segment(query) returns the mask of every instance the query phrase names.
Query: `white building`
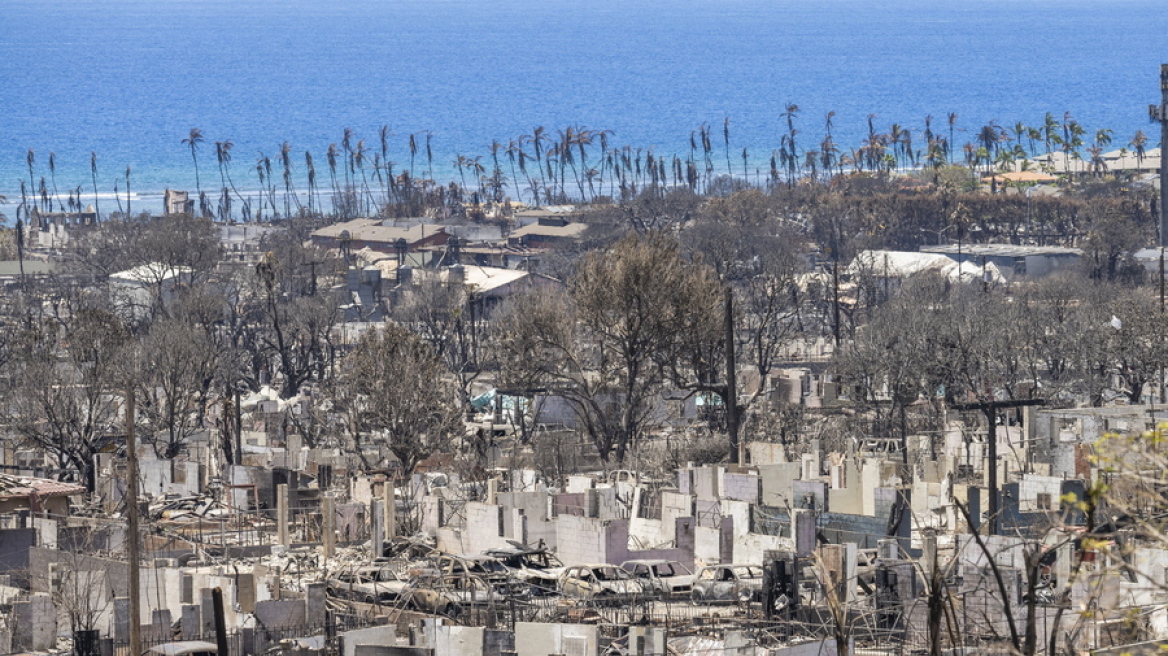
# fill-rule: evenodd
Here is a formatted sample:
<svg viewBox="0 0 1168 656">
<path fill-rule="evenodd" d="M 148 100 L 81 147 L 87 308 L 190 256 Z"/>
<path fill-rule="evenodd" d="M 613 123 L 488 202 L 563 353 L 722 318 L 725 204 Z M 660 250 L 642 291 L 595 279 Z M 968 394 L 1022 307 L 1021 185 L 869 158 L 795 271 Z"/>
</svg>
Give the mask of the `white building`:
<svg viewBox="0 0 1168 656">
<path fill-rule="evenodd" d="M 128 322 L 139 322 L 152 316 L 155 310 L 166 306 L 172 301 L 175 289 L 181 285 L 189 285 L 192 277 L 192 268 L 153 262 L 109 275 L 111 301 L 114 308 Z"/>
</svg>

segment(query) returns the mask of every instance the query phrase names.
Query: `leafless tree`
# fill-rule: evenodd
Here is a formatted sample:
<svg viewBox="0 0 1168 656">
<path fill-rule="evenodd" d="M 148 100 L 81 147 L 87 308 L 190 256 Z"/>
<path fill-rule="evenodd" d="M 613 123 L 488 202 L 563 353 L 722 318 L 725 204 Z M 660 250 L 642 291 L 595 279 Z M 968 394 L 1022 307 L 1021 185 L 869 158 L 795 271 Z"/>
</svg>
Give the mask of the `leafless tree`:
<svg viewBox="0 0 1168 656">
<path fill-rule="evenodd" d="M 125 378 L 123 353 L 129 339 L 121 320 L 105 310 L 85 310 L 76 314 L 69 324 L 44 323 L 30 328 L 23 336 L 22 353 L 13 364 L 8 401 L 4 407 L 13 431 L 28 443 L 43 449 L 65 467 L 77 470 L 86 486 L 92 490 L 95 482 L 93 457 L 103 445 L 102 439 L 117 429 L 120 392 L 124 390 Z"/>
<path fill-rule="evenodd" d="M 334 399 L 337 409 L 345 414 L 352 435 L 358 443 L 386 447 L 398 459 L 407 477 L 418 463 L 432 454 L 446 450 L 462 432 L 460 394 L 451 374 L 425 341 L 401 327 L 388 323 L 384 329 L 369 331 L 362 335 L 355 348 L 344 360 Z"/>
</svg>

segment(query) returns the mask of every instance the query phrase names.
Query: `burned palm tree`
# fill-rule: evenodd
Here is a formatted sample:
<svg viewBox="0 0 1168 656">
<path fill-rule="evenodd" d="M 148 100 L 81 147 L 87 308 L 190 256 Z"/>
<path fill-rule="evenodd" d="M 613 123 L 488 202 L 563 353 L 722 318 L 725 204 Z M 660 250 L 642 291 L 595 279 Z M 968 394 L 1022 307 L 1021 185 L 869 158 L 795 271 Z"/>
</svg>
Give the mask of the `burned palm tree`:
<svg viewBox="0 0 1168 656">
<path fill-rule="evenodd" d="M 292 177 L 291 145 L 288 141 L 284 141 L 281 145 L 280 154 L 280 159 L 282 167 L 282 175 L 285 191 L 285 203 L 286 215 L 291 216 L 289 202 L 295 205 L 298 211 L 303 209 L 296 192 Z"/>
<path fill-rule="evenodd" d="M 132 217 L 132 206 L 131 183 L 131 167 L 127 166 L 125 170 L 126 198 L 126 212 L 127 218 Z"/>
<path fill-rule="evenodd" d="M 379 131 L 379 140 L 381 165 L 385 166 L 386 171 L 382 182 L 384 186 L 385 200 L 386 205 L 390 202 L 390 182 L 393 176 L 390 169 L 389 150 L 389 138 L 394 135 L 389 129 L 387 125 L 382 125 Z"/>
<path fill-rule="evenodd" d="M 192 158 L 196 179 L 196 192 L 201 195 L 201 184 L 197 158 L 197 152 L 199 145 L 205 141 L 202 130 L 198 128 L 191 128 L 187 137 L 180 142 L 189 148 Z"/>
<path fill-rule="evenodd" d="M 729 117 L 725 117 L 723 127 L 724 146 L 727 165 L 727 175 L 733 175 L 731 163 L 730 150 L 729 146 L 730 140 L 730 121 Z"/>
<path fill-rule="evenodd" d="M 358 206 L 364 209 L 363 213 L 368 213 L 375 204 L 373 200 L 365 169 L 365 164 L 368 159 L 368 150 L 365 145 L 363 140 L 358 140 L 354 152 L 354 163 L 358 172 L 360 173 L 362 185 L 361 193 L 359 195 L 362 199 Z M 365 204 L 367 198 L 368 205 Z"/>
<path fill-rule="evenodd" d="M 310 151 L 306 149 L 305 154 L 306 173 L 308 189 L 309 213 L 315 213 L 315 206 L 314 197 L 316 194 L 316 175 L 313 158 Z"/>
<path fill-rule="evenodd" d="M 60 199 L 55 175 L 56 169 L 56 162 L 55 153 L 51 151 L 48 158 L 48 165 L 49 169 L 53 195 L 56 200 L 58 206 L 63 212 L 65 208 Z"/>
<path fill-rule="evenodd" d="M 95 151 L 91 151 L 90 167 L 91 171 L 91 177 L 93 186 L 94 196 L 95 222 L 100 218 L 98 199 L 97 174 L 97 156 Z"/>
<path fill-rule="evenodd" d="M 958 114 L 954 112 L 949 112 L 947 116 L 949 135 L 948 141 L 946 143 L 946 157 L 952 161 L 952 154 L 951 150 L 952 145 L 956 143 L 954 134 L 955 130 L 955 126 L 958 118 Z"/>
<path fill-rule="evenodd" d="M 231 150 L 234 144 L 229 140 L 215 142 L 216 159 L 221 179 L 221 189 L 220 214 L 221 220 L 229 220 L 232 214 L 231 209 L 230 189 L 235 186 L 229 183 L 227 167 L 231 160 Z"/>
<path fill-rule="evenodd" d="M 337 211 L 337 200 L 339 196 L 339 191 L 336 171 L 339 153 L 336 143 L 331 143 L 326 153 L 326 157 L 330 172 L 332 188 L 332 203 L 335 215 Z"/>
<path fill-rule="evenodd" d="M 425 136 L 425 147 L 427 159 L 427 178 L 432 179 L 434 178 L 433 167 L 432 135 L 431 131 L 426 131 Z"/>
<path fill-rule="evenodd" d="M 418 151 L 417 136 L 414 132 L 409 135 L 408 146 L 410 154 L 410 161 L 409 174 L 412 178 L 414 170 L 416 156 Z"/>
<path fill-rule="evenodd" d="M 355 132 L 350 128 L 346 127 L 343 131 L 341 146 L 345 153 L 345 172 L 346 192 L 352 187 L 352 176 L 355 172 L 353 163 L 352 140 Z"/>
<path fill-rule="evenodd" d="M 516 171 L 516 162 L 518 155 L 519 147 L 515 140 L 510 140 L 505 150 L 512 173 L 512 177 L 516 199 L 522 201 L 522 196 L 519 185 L 519 177 Z"/>
<path fill-rule="evenodd" d="M 36 187 L 34 175 L 35 161 L 35 154 L 33 148 L 28 148 L 26 155 L 26 161 L 29 177 L 29 189 L 35 194 Z"/>
</svg>

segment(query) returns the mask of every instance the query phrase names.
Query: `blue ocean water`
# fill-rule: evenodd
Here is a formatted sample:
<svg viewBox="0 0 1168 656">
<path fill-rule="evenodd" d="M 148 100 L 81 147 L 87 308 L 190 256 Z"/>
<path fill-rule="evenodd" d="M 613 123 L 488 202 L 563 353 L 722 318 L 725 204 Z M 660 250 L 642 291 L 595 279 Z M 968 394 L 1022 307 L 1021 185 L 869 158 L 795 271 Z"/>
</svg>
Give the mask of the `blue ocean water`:
<svg viewBox="0 0 1168 656">
<path fill-rule="evenodd" d="M 573 124 L 614 131 L 609 145 L 653 146 L 658 153 L 687 153 L 690 132 L 706 121 L 713 125 L 716 151 L 722 153 L 721 121 L 729 116 L 735 164 L 744 146 L 761 169 L 787 127 L 780 115 L 788 102 L 800 105 L 798 146 L 809 146 L 822 137 L 824 114 L 833 110 L 836 141 L 854 148 L 866 132 L 869 113 L 881 131 L 893 122 L 919 131 L 933 114 L 934 128 L 946 133 L 946 114 L 956 111 L 961 144 L 987 121 L 1039 123 L 1046 112 L 1071 115 L 1090 130 L 1110 128 L 1117 148 L 1139 129 L 1147 131 L 1146 106 L 1158 99 L 1158 66 L 1168 59 L 1168 9 L 1158 0 L 416 0 L 3 0 L 0 11 L 0 193 L 18 199 L 20 179 L 27 180 L 26 150 L 35 149 L 36 178 L 48 174 L 47 153 L 55 152 L 58 185 L 90 189 L 89 153 L 98 152 L 100 192 L 107 193 L 129 165 L 135 191 L 195 186 L 190 153 L 180 142 L 192 127 L 202 128 L 207 139 L 199 154 L 205 188 L 218 186 L 212 141 L 234 141 L 232 173 L 241 186 L 256 186 L 254 168 L 260 151 L 273 158 L 285 139 L 293 146 L 298 177 L 303 175 L 303 152 L 311 149 L 323 180 L 325 151 L 349 126 L 375 150 L 380 125 L 393 129 L 390 159 L 408 166 L 407 134 L 431 132 L 436 176 L 454 177 L 450 162 L 458 154 L 488 158 L 491 140 L 506 142 L 541 125 L 552 131 Z"/>
</svg>

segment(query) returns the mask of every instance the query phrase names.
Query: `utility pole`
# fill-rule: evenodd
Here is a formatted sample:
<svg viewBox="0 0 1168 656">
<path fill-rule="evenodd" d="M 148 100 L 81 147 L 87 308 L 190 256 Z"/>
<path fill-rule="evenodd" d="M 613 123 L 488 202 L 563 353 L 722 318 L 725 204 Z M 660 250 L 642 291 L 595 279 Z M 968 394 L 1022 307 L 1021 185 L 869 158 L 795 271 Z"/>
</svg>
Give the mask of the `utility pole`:
<svg viewBox="0 0 1168 656">
<path fill-rule="evenodd" d="M 138 479 L 138 470 L 137 445 L 135 431 L 135 397 L 132 385 L 127 385 L 126 395 L 127 503 L 127 512 L 129 539 L 129 585 L 130 619 L 129 625 L 130 641 L 130 653 L 136 655 L 143 653 L 141 639 L 140 577 Z"/>
<path fill-rule="evenodd" d="M 998 476 L 997 422 L 999 410 L 1030 406 L 1038 406 L 1046 404 L 1044 399 L 1024 399 L 1004 401 L 996 401 L 991 399 L 985 402 L 951 405 L 953 409 L 959 411 L 980 411 L 984 413 L 987 426 L 987 452 L 985 456 L 985 469 L 989 498 L 987 518 L 989 527 L 988 533 L 992 535 L 1000 534 L 1001 529 L 1000 516 L 1001 512 Z"/>
<path fill-rule="evenodd" d="M 1168 196 L 1168 64 L 1162 64 L 1160 71 L 1160 87 L 1162 96 L 1160 105 L 1149 105 L 1149 118 L 1152 122 L 1160 124 L 1161 131 L 1159 180 L 1160 184 L 1159 204 L 1160 216 L 1159 233 L 1161 250 L 1168 245 L 1168 207 L 1166 207 L 1165 200 Z"/>
<path fill-rule="evenodd" d="M 1165 313 L 1165 248 L 1168 244 L 1168 194 L 1168 64 L 1161 64 L 1160 75 L 1161 103 L 1157 105 L 1149 105 L 1149 118 L 1152 122 L 1159 123 L 1161 129 L 1159 183 L 1159 243 L 1160 307 L 1161 314 Z M 1161 367 L 1158 384 L 1162 401 L 1168 401 L 1165 396 L 1163 369 Z"/>
<path fill-rule="evenodd" d="M 731 464 L 744 464 L 743 449 L 739 439 L 737 403 L 736 364 L 733 306 L 733 290 L 727 286 L 725 293 L 725 338 L 726 360 L 726 391 L 724 402 L 726 409 L 727 427 L 731 452 L 730 458 Z"/>
</svg>

